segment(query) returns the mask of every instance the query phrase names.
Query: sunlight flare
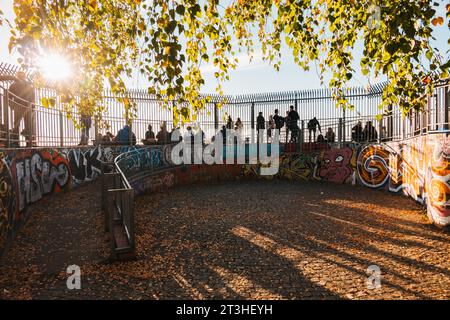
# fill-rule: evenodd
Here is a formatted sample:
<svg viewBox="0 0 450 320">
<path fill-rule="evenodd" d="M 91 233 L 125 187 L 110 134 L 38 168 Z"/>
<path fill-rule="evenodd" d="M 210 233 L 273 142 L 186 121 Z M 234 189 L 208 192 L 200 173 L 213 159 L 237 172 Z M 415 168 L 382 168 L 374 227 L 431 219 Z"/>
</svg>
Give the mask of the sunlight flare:
<svg viewBox="0 0 450 320">
<path fill-rule="evenodd" d="M 39 67 L 41 70 L 45 79 L 53 81 L 57 81 L 66 80 L 70 78 L 72 74 L 72 69 L 71 65 L 67 59 L 63 56 L 56 54 L 50 54 L 45 56 L 41 59 L 39 63 Z"/>
</svg>

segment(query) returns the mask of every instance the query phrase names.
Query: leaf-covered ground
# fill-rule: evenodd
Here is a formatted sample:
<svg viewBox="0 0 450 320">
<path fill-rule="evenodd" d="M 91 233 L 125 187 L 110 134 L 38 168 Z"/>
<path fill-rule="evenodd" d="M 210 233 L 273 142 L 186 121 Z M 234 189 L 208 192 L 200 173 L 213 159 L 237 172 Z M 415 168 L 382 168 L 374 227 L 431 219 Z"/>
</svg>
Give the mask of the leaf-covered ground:
<svg viewBox="0 0 450 320">
<path fill-rule="evenodd" d="M 328 184 L 281 181 L 240 181 L 238 182 L 177 188 L 165 193 L 136 197 L 137 257 L 136 261 L 108 263 L 108 240 L 103 230 L 103 222 L 100 207 L 100 183 L 95 183 L 45 199 L 30 208 L 30 218 L 0 262 L 0 297 L 4 299 L 177 299 L 241 298 L 262 299 L 387 299 L 450 298 L 450 234 L 439 230 L 428 223 L 420 206 L 407 198 L 359 187 Z M 68 290 L 66 286 L 66 267 L 75 264 L 81 267 L 81 290 Z M 381 271 L 381 288 L 373 291 L 367 288 L 367 267 L 377 265 Z"/>
</svg>

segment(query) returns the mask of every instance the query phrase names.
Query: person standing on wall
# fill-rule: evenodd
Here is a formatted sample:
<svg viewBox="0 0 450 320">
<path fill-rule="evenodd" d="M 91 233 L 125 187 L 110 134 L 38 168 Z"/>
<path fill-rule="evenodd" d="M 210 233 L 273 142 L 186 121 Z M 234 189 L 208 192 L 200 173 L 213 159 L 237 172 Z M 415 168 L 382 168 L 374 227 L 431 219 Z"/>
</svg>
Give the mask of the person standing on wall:
<svg viewBox="0 0 450 320">
<path fill-rule="evenodd" d="M 309 121 L 307 125 L 309 133 L 309 141 L 311 144 L 311 133 L 313 133 L 313 142 L 317 141 L 316 140 L 316 132 L 318 127 L 320 134 L 321 132 L 321 127 L 319 122 L 315 116 L 314 118 Z"/>
<path fill-rule="evenodd" d="M 378 138 L 378 134 L 374 126 L 373 125 L 372 121 L 367 121 L 365 127 L 363 131 L 363 136 L 365 141 L 368 142 L 376 142 Z"/>
<path fill-rule="evenodd" d="M 290 106 L 289 117 L 289 129 L 291 132 L 291 138 L 290 142 L 297 142 L 298 140 L 299 133 L 298 120 L 300 119 L 299 115 L 296 110 L 295 110 L 293 105 Z"/>
<path fill-rule="evenodd" d="M 269 118 L 267 130 L 267 139 L 269 143 L 269 138 L 271 142 L 272 136 L 272 132 L 275 128 L 275 124 L 273 115 L 270 115 Z"/>
<path fill-rule="evenodd" d="M 21 133 L 27 138 L 27 147 L 35 146 L 34 140 L 36 139 L 35 112 L 34 114 L 35 104 L 35 90 L 31 83 L 27 81 L 26 72 L 20 71 L 14 76 L 0 76 L 0 81 L 14 81 L 9 88 L 10 96 L 10 110 L 14 112 L 13 125 L 12 133 L 14 134 L 12 138 L 14 142 L 11 146 L 19 146 L 20 135 L 19 134 L 21 120 L 24 119 L 25 123 L 24 125 L 25 129 Z"/>
<path fill-rule="evenodd" d="M 88 145 L 89 141 L 89 132 L 91 128 L 92 124 L 92 119 L 90 115 L 84 110 L 82 109 L 80 113 L 81 133 L 81 137 L 79 145 Z"/>
<path fill-rule="evenodd" d="M 264 134 L 263 133 L 265 129 L 265 119 L 262 112 L 259 112 L 257 119 L 257 140 L 259 144 L 260 140 L 260 134 Z M 259 131 L 262 130 L 261 132 Z"/>
<path fill-rule="evenodd" d="M 358 143 L 363 142 L 364 138 L 363 131 L 362 122 L 360 121 L 358 121 L 356 125 L 352 128 L 352 141 L 353 141 Z"/>
<path fill-rule="evenodd" d="M 286 115 L 284 119 L 284 122 L 286 126 L 286 138 L 285 142 L 287 143 L 288 142 L 289 134 L 289 125 L 290 127 L 289 120 L 289 111 L 286 111 Z"/>
</svg>

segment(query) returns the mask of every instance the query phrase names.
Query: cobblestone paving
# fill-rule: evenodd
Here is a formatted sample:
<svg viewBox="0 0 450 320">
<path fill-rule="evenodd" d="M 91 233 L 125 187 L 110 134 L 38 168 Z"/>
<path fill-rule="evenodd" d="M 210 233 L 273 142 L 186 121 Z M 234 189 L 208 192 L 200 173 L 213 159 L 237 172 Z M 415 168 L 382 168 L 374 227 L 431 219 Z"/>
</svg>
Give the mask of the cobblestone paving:
<svg viewBox="0 0 450 320">
<path fill-rule="evenodd" d="M 30 209 L 31 217 L 10 249 L 0 262 L 0 297 L 5 299 L 26 298 L 41 298 L 184 299 L 208 299 L 213 298 L 238 299 L 450 299 L 450 234 L 429 224 L 420 206 L 407 198 L 359 187 L 314 183 L 303 183 L 284 181 L 241 181 L 216 185 L 174 189 L 165 194 L 148 195 L 136 198 L 137 260 L 123 263 L 107 263 L 108 245 L 102 227 L 102 217 L 99 207 L 99 184 L 91 184 L 72 193 L 61 194 L 38 204 Z M 82 290 L 66 290 L 66 267 L 72 264 L 80 265 L 82 274 Z M 381 271 L 381 288 L 374 290 L 367 289 L 367 267 L 377 265 Z"/>
</svg>

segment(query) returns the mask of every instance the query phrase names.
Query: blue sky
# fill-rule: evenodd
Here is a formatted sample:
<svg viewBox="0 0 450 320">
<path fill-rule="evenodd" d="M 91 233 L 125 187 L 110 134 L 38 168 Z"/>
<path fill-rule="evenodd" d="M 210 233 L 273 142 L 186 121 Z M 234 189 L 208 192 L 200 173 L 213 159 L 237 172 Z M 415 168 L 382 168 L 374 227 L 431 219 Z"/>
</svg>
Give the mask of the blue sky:
<svg viewBox="0 0 450 320">
<path fill-rule="evenodd" d="M 261 56 L 261 52 L 256 47 L 254 59 L 251 63 L 244 53 L 240 57 L 240 63 L 237 69 L 230 72 L 230 81 L 224 83 L 223 87 L 225 94 L 235 94 L 265 92 L 298 90 L 305 89 L 320 88 L 321 86 L 319 78 L 313 65 L 310 71 L 306 72 L 300 69 L 294 62 L 286 48 L 282 48 L 282 66 L 278 73 L 273 67 L 262 61 Z M 17 55 L 9 55 L 8 50 L 9 30 L 5 27 L 0 27 L 0 62 L 16 63 Z M 447 57 L 449 48 L 446 40 L 450 37 L 450 31 L 445 25 L 434 29 L 434 34 L 437 40 L 433 44 Z M 215 70 L 210 66 L 206 65 L 201 68 L 204 73 L 206 84 L 202 91 L 210 93 L 214 92 L 216 85 L 216 81 L 213 75 Z M 353 66 L 357 72 L 349 84 L 353 86 L 363 86 L 368 83 L 368 79 L 359 72 L 359 64 L 357 61 Z M 13 0 L 1 0 L 1 9 L 11 21 L 14 16 L 12 6 Z M 145 87 L 146 82 L 142 77 L 137 77 L 128 83 L 133 87 Z M 354 52 L 356 60 L 361 56 L 362 50 L 362 43 L 359 43 Z M 445 7 L 444 4 L 445 0 L 441 0 L 442 5 L 440 6 L 439 13 L 444 16 Z M 370 79 L 371 84 L 383 79 Z"/>
</svg>

